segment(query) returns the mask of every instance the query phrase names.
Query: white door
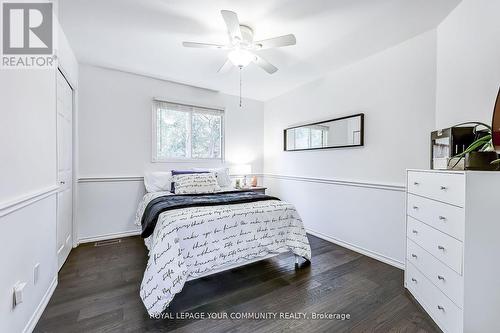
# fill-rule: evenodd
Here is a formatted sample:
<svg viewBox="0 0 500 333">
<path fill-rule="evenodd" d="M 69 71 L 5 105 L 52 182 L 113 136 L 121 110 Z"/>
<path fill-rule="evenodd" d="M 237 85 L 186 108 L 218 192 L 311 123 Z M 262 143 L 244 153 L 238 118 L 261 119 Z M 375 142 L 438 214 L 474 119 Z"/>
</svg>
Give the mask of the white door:
<svg viewBox="0 0 500 333">
<path fill-rule="evenodd" d="M 58 70 L 57 83 L 57 156 L 58 174 L 59 190 L 57 196 L 57 242 L 58 268 L 60 269 L 68 256 L 72 247 L 72 217 L 73 213 L 72 204 L 72 133 L 73 96 L 72 89 L 62 74 Z"/>
</svg>

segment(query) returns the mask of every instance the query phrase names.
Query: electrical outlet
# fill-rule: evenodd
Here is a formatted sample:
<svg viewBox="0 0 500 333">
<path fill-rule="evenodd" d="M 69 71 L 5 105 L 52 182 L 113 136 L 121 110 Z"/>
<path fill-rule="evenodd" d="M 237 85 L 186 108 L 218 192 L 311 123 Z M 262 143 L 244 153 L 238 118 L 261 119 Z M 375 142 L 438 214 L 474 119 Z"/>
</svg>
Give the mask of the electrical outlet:
<svg viewBox="0 0 500 333">
<path fill-rule="evenodd" d="M 33 270 L 33 278 L 34 284 L 38 284 L 37 283 L 39 279 L 39 271 L 40 263 L 36 263 Z"/>
<path fill-rule="evenodd" d="M 17 282 L 14 286 L 14 306 L 16 306 L 23 302 L 23 292 L 26 285 L 26 283 L 24 282 Z"/>
</svg>

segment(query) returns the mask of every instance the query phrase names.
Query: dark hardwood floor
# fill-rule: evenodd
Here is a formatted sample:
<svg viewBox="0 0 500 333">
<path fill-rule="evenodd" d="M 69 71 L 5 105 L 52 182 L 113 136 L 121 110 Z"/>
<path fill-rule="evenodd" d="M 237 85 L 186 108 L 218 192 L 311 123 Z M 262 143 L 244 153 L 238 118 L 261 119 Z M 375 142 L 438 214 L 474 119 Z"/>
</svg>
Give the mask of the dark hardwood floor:
<svg viewBox="0 0 500 333">
<path fill-rule="evenodd" d="M 440 332 L 432 320 L 414 303 L 403 287 L 403 271 L 310 235 L 313 258 L 311 264 L 295 270 L 293 255 L 287 254 L 208 277 L 189 282 L 171 304 L 169 312 L 172 316 L 187 313 L 193 315 L 252 313 L 306 313 L 308 319 L 293 320 L 289 319 L 264 320 L 246 319 L 150 319 L 140 299 L 138 291 L 147 259 L 147 252 L 140 237 L 123 238 L 118 244 L 96 247 L 92 244 L 82 245 L 73 250 L 59 274 L 59 283 L 34 332 L 164 332 L 168 331 L 187 332 L 376 332 Z M 312 313 L 327 313 L 350 314 L 350 320 L 326 319 L 311 319 Z"/>
</svg>

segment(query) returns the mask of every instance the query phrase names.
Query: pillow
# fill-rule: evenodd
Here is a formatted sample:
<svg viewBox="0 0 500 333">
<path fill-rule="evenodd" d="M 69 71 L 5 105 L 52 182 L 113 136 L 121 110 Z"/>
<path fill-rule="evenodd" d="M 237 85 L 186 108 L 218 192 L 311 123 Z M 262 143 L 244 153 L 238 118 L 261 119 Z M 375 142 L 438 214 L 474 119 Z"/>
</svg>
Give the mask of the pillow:
<svg viewBox="0 0 500 333">
<path fill-rule="evenodd" d="M 144 183 L 147 192 L 151 192 L 170 191 L 172 182 L 172 174 L 169 170 L 169 172 L 149 172 L 145 174 L 144 179 Z"/>
<path fill-rule="evenodd" d="M 181 174 L 173 176 L 175 187 L 175 194 L 195 194 L 210 193 L 214 193 L 220 190 L 216 177 L 213 173 L 195 173 L 193 174 Z"/>
<path fill-rule="evenodd" d="M 194 174 L 206 173 L 210 172 L 206 170 L 201 171 L 187 170 L 171 170 L 172 176 L 179 175 L 190 174 Z M 173 181 L 172 180 L 170 192 L 175 193 L 175 186 Z"/>
<path fill-rule="evenodd" d="M 231 179 L 229 175 L 229 168 L 195 168 L 192 170 L 199 171 L 203 171 L 210 172 L 214 173 L 217 179 L 218 183 L 220 187 L 227 187 L 231 186 Z"/>
</svg>

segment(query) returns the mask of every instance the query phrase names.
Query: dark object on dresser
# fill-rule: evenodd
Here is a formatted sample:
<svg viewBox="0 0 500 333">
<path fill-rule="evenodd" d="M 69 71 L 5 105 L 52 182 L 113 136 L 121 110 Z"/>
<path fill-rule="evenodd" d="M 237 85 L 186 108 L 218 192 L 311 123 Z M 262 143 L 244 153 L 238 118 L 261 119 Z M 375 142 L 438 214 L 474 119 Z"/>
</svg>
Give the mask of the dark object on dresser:
<svg viewBox="0 0 500 333">
<path fill-rule="evenodd" d="M 463 152 L 475 139 L 474 131 L 474 127 L 453 127 L 435 131 L 431 133 L 431 169 L 448 169 L 450 159 L 455 156 Z"/>
<path fill-rule="evenodd" d="M 473 151 L 465 154 L 465 170 L 478 170 L 491 171 L 495 171 L 499 170 L 499 164 L 491 164 L 498 158 L 498 154 L 494 151 Z"/>
</svg>

